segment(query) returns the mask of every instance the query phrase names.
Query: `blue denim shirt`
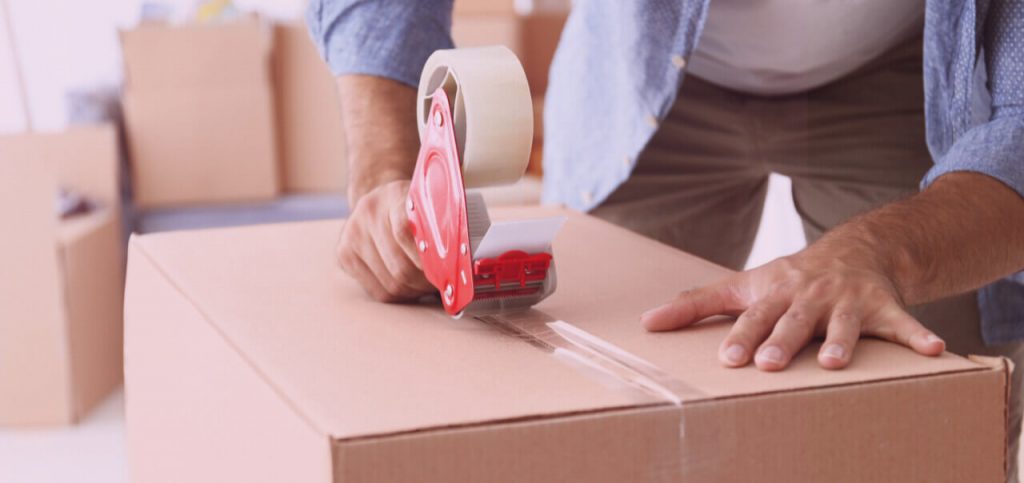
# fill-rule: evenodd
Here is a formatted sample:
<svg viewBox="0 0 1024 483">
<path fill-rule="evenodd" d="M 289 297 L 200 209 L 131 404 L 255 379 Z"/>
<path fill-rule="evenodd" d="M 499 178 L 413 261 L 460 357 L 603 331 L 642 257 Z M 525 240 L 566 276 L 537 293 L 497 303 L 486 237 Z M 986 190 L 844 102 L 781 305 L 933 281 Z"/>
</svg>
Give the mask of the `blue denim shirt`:
<svg viewBox="0 0 1024 483">
<path fill-rule="evenodd" d="M 545 112 L 545 199 L 585 211 L 598 205 L 629 176 L 636 159 L 669 111 L 685 75 L 686 61 L 697 46 L 710 0 L 579 0 L 567 23 L 551 69 Z M 924 75 L 928 144 L 935 164 L 922 181 L 922 188 L 945 173 L 971 170 L 992 176 L 1024 196 L 1024 3 L 1020 0 L 927 0 L 924 39 Z M 312 0 L 306 17 L 314 40 L 335 75 L 357 73 L 384 76 L 415 86 L 426 59 L 434 50 L 453 47 L 450 35 L 452 0 Z M 983 338 L 991 344 L 1024 338 L 1024 272 L 979 290 Z"/>
</svg>

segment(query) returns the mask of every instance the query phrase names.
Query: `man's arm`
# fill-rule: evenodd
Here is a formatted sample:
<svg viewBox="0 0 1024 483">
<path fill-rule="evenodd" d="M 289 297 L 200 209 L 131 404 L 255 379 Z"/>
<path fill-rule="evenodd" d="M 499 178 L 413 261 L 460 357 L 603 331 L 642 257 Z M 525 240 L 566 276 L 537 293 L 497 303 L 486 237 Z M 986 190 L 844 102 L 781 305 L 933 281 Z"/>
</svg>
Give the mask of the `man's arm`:
<svg viewBox="0 0 1024 483">
<path fill-rule="evenodd" d="M 959 172 L 943 175 L 923 192 L 852 219 L 802 251 L 749 271 L 738 273 L 708 287 L 682 293 L 673 301 L 642 315 L 641 321 L 650 331 L 677 329 L 714 315 L 740 315 L 719 350 L 719 357 L 726 366 L 743 366 L 752 360 L 763 370 L 781 370 L 815 334 L 827 337 L 817 358 L 825 368 L 842 368 L 848 364 L 855 345 L 861 334 L 875 336 L 903 344 L 925 355 L 937 355 L 944 350 L 944 343 L 903 310 L 905 305 L 922 303 L 970 290 L 1024 268 L 1024 198 L 1001 182 L 984 174 Z"/>
<path fill-rule="evenodd" d="M 922 303 L 976 288 L 1024 268 L 1024 81 L 1019 74 L 1024 68 L 1024 36 L 1014 34 L 1024 28 L 1024 3 L 1014 0 L 992 0 L 986 20 L 984 42 L 992 115 L 988 121 L 965 131 L 946 152 L 936 153 L 936 164 L 923 181 L 923 192 L 853 219 L 799 253 L 727 278 L 712 286 L 682 294 L 673 301 L 640 317 L 649 330 L 667 330 L 683 327 L 714 314 L 738 315 L 735 325 L 719 349 L 719 359 L 727 366 L 743 366 L 752 360 L 763 370 L 781 370 L 814 334 L 827 337 L 818 355 L 819 364 L 828 368 L 846 367 L 860 334 L 880 337 L 906 345 L 923 354 L 938 355 L 945 344 L 904 311 L 904 305 Z"/>
<path fill-rule="evenodd" d="M 411 176 L 416 160 L 419 143 L 415 117 L 415 90 L 405 84 L 381 77 L 362 75 L 344 75 L 337 79 L 344 122 L 349 168 L 348 198 L 352 211 L 343 228 L 336 251 L 338 265 L 355 278 L 371 296 L 380 301 L 394 302 L 413 299 L 433 289 L 423 276 L 404 208 Z"/>
<path fill-rule="evenodd" d="M 370 295 L 381 301 L 409 300 L 433 289 L 422 274 L 404 210 L 405 200 L 419 145 L 415 116 L 416 104 L 415 86 L 427 57 L 435 50 L 452 47 L 450 32 L 452 0 L 415 1 L 393 0 L 312 0 L 306 15 L 313 41 L 338 80 L 349 166 L 348 198 L 352 213 L 344 224 L 337 248 L 337 261 L 343 269 L 357 279 Z"/>
</svg>

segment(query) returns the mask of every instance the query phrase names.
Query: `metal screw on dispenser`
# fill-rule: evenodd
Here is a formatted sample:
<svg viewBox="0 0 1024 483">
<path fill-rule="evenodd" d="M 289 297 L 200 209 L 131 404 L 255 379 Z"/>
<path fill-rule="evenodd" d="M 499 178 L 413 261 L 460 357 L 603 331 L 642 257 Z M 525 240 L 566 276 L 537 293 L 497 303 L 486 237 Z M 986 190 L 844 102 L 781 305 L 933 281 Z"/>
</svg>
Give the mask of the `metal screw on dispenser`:
<svg viewBox="0 0 1024 483">
<path fill-rule="evenodd" d="M 443 123 L 443 118 L 440 112 L 436 111 L 434 116 L 435 124 L 436 126 L 441 127 Z"/>
<path fill-rule="evenodd" d="M 467 252 L 467 247 L 465 243 L 461 243 L 463 244 L 460 244 L 460 254 L 465 255 Z"/>
<path fill-rule="evenodd" d="M 426 250 L 427 246 L 426 247 L 426 242 L 422 240 L 420 240 L 418 246 L 419 250 L 422 252 L 424 252 Z"/>
<path fill-rule="evenodd" d="M 445 301 L 449 304 L 452 303 L 453 293 L 453 286 L 449 283 L 446 287 L 444 294 Z"/>
</svg>

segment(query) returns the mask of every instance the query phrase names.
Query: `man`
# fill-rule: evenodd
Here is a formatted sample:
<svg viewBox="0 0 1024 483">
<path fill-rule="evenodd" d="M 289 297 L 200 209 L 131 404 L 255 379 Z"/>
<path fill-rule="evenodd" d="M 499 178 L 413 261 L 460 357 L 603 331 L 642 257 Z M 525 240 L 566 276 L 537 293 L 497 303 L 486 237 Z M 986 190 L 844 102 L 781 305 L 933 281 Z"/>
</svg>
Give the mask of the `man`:
<svg viewBox="0 0 1024 483">
<path fill-rule="evenodd" d="M 839 369 L 849 364 L 859 336 L 875 336 L 897 342 L 927 356 L 943 352 L 999 354 L 1024 363 L 1024 278 L 1024 241 L 1024 7 L 1020 0 L 948 0 L 873 2 L 750 0 L 673 0 L 657 2 L 580 0 L 567 23 L 552 67 L 545 118 L 545 199 L 595 214 L 736 270 L 748 257 L 762 207 L 768 174 L 774 170 L 793 177 L 793 196 L 810 244 L 804 251 L 690 291 L 638 317 L 647 330 L 673 330 L 719 313 L 738 317 L 718 352 L 722 363 L 733 368 L 753 363 L 762 370 L 781 370 L 813 336 L 825 337 L 817 359 L 824 368 Z M 450 48 L 451 1 L 430 2 L 315 0 L 308 13 L 312 34 L 339 80 L 349 150 L 351 215 L 339 239 L 339 263 L 376 298 L 387 302 L 408 299 L 430 289 L 420 272 L 402 208 L 418 146 L 413 109 L 418 72 L 433 49 Z M 1011 454 L 1016 455 L 1021 419 L 1021 370 L 1012 377 Z M 1016 481 L 1015 455 L 1009 478 Z"/>
</svg>

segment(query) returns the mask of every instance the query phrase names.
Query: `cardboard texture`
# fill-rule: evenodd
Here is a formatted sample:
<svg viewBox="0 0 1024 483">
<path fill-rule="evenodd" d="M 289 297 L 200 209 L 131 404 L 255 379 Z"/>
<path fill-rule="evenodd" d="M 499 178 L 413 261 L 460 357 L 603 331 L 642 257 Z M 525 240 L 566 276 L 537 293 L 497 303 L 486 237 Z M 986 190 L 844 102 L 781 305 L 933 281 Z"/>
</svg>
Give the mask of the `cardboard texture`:
<svg viewBox="0 0 1024 483">
<path fill-rule="evenodd" d="M 548 352 L 472 319 L 452 320 L 438 306 L 375 304 L 332 263 L 338 225 L 332 221 L 140 236 L 131 241 L 126 307 L 126 392 L 129 469 L 131 481 L 427 481 L 1001 481 L 1004 477 L 1007 367 L 948 355 L 927 359 L 888 342 L 864 340 L 848 370 L 826 372 L 815 364 L 815 343 L 799 355 L 790 369 L 777 373 L 720 367 L 715 350 L 730 326 L 712 319 L 685 331 L 652 335 L 639 328 L 638 314 L 689 287 L 707 283 L 729 273 L 724 269 L 585 215 L 541 208 L 495 209 L 494 219 L 510 219 L 565 214 L 570 218 L 554 243 L 560 288 L 537 308 L 644 359 L 692 388 L 681 405 L 637 397 L 635 392 L 609 386 Z"/>
<path fill-rule="evenodd" d="M 345 193 L 347 174 L 345 158 L 345 144 L 341 110 L 335 79 L 317 52 L 304 23 L 294 22 L 275 26 L 274 55 L 274 88 L 284 191 L 299 193 Z"/>
<path fill-rule="evenodd" d="M 16 228 L 5 235 L 0 260 L 5 275 L 0 278 L 0 425 L 46 425 L 76 422 L 121 382 L 122 305 L 124 264 L 117 182 L 117 147 L 115 130 L 111 126 L 77 128 L 56 134 L 25 134 L 0 136 L 0 224 Z M 84 194 L 100 205 L 94 212 L 58 222 L 53 203 L 60 186 Z"/>
<path fill-rule="evenodd" d="M 121 33 L 125 75 L 123 98 L 136 204 L 143 208 L 190 204 L 270 199 L 279 191 L 276 135 L 270 69 L 271 30 L 258 19 L 248 18 L 235 22 L 208 26 L 196 25 L 172 27 L 148 24 Z"/>
<path fill-rule="evenodd" d="M 504 14 L 460 14 L 457 9 L 453 17 L 452 36 L 456 47 L 478 47 L 498 44 L 506 46 L 516 53 L 523 65 L 532 94 L 535 98 L 543 96 L 546 90 L 549 70 L 567 16 L 566 12 L 542 12 L 526 15 Z"/>
</svg>

